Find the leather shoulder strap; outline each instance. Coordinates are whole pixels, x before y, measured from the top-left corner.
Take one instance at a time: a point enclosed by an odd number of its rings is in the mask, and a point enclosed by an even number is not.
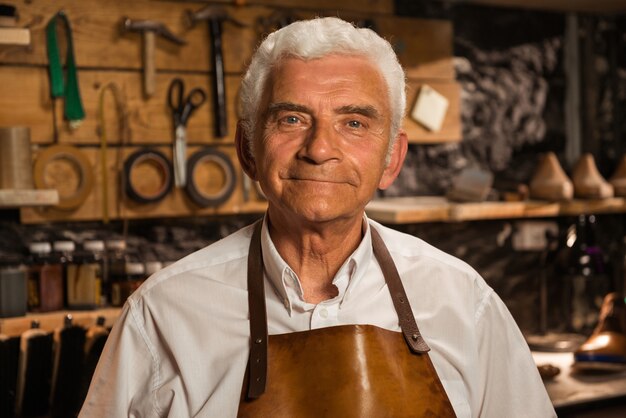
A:
[[[388,286],[394,306],[399,318],[399,323],[406,341],[413,353],[424,353],[429,351],[430,349],[424,340],[419,330],[408,299],[395,264],[379,233],[374,228],[370,226],[374,254],[380,265],[386,282]]]
[[[267,328],[266,311],[264,289],[264,273],[261,248],[261,232],[263,221],[261,220],[255,224],[249,250],[248,261],[248,272],[247,276],[248,284],[248,296],[250,331],[251,335],[250,346],[250,355],[248,364],[249,376],[249,380],[247,394],[248,399],[255,399],[264,393],[266,384],[267,368],[267,339],[268,333]]]

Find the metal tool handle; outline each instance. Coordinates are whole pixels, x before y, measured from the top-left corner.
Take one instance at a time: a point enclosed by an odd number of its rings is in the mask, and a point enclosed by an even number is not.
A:
[[[215,73],[214,80],[214,94],[215,124],[215,133],[218,138],[224,137],[228,134],[226,104],[226,95],[225,86],[224,67],[222,45],[222,22],[218,19],[213,19],[209,20],[213,52],[212,56],[213,60],[213,68]]]
[[[144,94],[147,99],[153,96],[156,90],[155,85],[156,72],[155,63],[155,33],[153,32],[147,31],[143,33],[144,41],[143,57],[144,63]]]
[[[175,138],[173,153],[174,179],[176,187],[184,187],[186,184],[186,144],[184,128],[181,124],[180,126],[176,127],[176,140]]]

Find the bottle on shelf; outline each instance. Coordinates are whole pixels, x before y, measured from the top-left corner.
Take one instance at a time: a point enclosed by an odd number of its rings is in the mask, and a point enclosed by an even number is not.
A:
[[[101,289],[103,265],[104,242],[100,240],[84,241],[83,251],[75,253],[73,263],[68,265],[67,276],[67,305],[69,309],[94,309],[101,306]]]
[[[112,282],[112,290],[111,294],[112,298],[112,305],[118,307],[123,305],[128,297],[142,284],[145,279],[145,264],[137,260],[129,261],[125,264],[125,274],[116,276]]]
[[[48,242],[34,242],[29,245],[29,251],[31,255],[31,261],[28,269],[27,292],[28,293],[27,300],[28,310],[32,312],[45,312],[63,309],[63,272],[62,265],[57,257],[52,254],[52,245]]]
[[[120,277],[124,277],[125,275],[126,264],[129,258],[127,251],[126,241],[122,239],[112,239],[106,241],[105,263],[105,267],[102,279],[101,298],[101,306],[107,306],[112,304],[112,284]]]
[[[147,278],[154,274],[163,268],[163,263],[159,261],[146,261],[145,264],[145,278]]]
[[[58,259],[62,266],[63,288],[63,306],[68,307],[68,296],[67,291],[68,277],[68,273],[70,266],[74,265],[74,260],[75,242],[68,240],[59,240],[53,242],[53,251]]]
[[[604,296],[612,291],[613,287],[608,269],[606,254],[596,241],[596,217],[592,215],[579,215],[576,225],[576,237],[569,254],[567,268],[563,282],[563,308],[568,331],[584,335],[589,335],[597,323]]]
[[[27,308],[27,271],[22,258],[16,255],[0,254],[0,318],[19,316],[25,315]]]

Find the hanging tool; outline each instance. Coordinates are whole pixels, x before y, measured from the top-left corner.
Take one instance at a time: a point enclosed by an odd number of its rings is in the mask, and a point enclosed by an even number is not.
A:
[[[135,32],[141,32],[143,36],[144,94],[147,99],[155,94],[155,76],[156,72],[155,65],[155,35],[159,35],[172,42],[179,45],[185,44],[186,42],[169,31],[163,23],[147,20],[133,20],[125,16],[122,20],[122,32],[134,31]]]
[[[172,112],[174,129],[175,129],[175,141],[173,151],[174,178],[176,187],[184,187],[186,183],[186,126],[189,118],[195,110],[205,102],[206,98],[206,93],[200,88],[193,88],[186,97],[185,94],[185,86],[183,80],[179,78],[174,78],[170,84],[168,91],[168,104]]]
[[[54,103],[55,98],[64,97],[64,118],[69,121],[70,128],[77,128],[85,117],[85,114],[81,100],[77,75],[76,61],[75,63],[71,28],[69,20],[67,16],[63,11],[60,11],[51,18],[46,27],[46,34],[47,52],[49,63],[50,91],[53,102],[52,107],[54,113],[56,107]],[[57,18],[61,21],[64,26],[67,45],[65,68],[65,75],[61,63],[60,51],[57,39]],[[58,130],[56,126],[56,116],[53,112],[54,141],[58,143]]]
[[[118,120],[118,132],[117,139],[122,146],[130,136],[130,131],[126,101],[121,88],[114,82],[108,82],[100,89],[98,104],[98,127],[97,131],[100,138],[100,158],[102,182],[102,220],[105,224],[109,222],[109,218],[108,177],[107,135],[104,111],[104,97],[107,90],[110,90],[113,96]]]
[[[225,137],[228,133],[226,98],[223,55],[222,46],[222,24],[225,20],[231,22],[240,27],[248,26],[243,23],[238,21],[230,16],[223,8],[209,5],[195,12],[187,11],[187,17],[189,26],[193,26],[197,23],[203,21],[208,21],[212,47],[212,65],[215,75],[213,79],[214,83],[213,93],[215,118],[215,135],[219,138]]]

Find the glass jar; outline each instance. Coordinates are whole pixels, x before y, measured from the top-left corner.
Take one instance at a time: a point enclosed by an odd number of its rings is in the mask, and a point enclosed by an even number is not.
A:
[[[123,279],[126,275],[125,268],[129,258],[126,249],[127,248],[126,241],[122,239],[112,239],[106,241],[105,269],[103,276],[101,295],[101,305],[105,306],[111,304],[112,304],[112,288],[113,282]]]
[[[52,254],[52,245],[48,242],[36,242],[30,244],[29,247],[31,258],[28,269],[27,290],[28,297],[27,298],[28,310],[32,312],[45,312],[63,309],[63,269],[59,258]]]
[[[125,303],[127,298],[141,285],[145,279],[145,267],[143,263],[138,261],[128,261],[125,266],[125,275],[116,277],[118,278],[112,283],[112,306],[121,306]]]
[[[94,309],[101,306],[101,289],[103,265],[104,242],[95,240],[84,242],[82,251],[75,254],[73,263],[68,265],[67,284],[67,296],[68,308],[73,309]]]
[[[0,254],[0,318],[19,316],[25,315],[27,310],[27,271],[23,258],[15,255]]]

